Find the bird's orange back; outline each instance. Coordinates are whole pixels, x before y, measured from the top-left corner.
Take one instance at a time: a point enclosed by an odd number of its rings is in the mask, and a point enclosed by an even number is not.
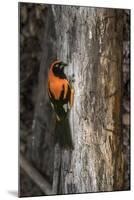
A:
[[[55,75],[54,67],[59,67],[54,65],[62,63],[59,61],[55,61],[51,64],[48,76],[48,93],[51,101],[54,106],[56,112],[59,119],[63,117],[64,118],[67,114],[68,110],[72,107],[74,98],[74,90],[67,78],[66,75],[65,75],[61,77],[56,74]],[[65,108],[66,105],[66,110]]]
[[[64,87],[65,91],[64,94],[64,98],[66,97],[68,85],[68,81],[66,79],[62,79],[54,75],[53,71],[53,67],[55,64],[61,62],[59,61],[54,61],[51,65],[50,67],[48,79],[48,88],[50,88],[50,89],[53,94],[56,100],[57,98],[57,101],[60,97],[63,87]]]

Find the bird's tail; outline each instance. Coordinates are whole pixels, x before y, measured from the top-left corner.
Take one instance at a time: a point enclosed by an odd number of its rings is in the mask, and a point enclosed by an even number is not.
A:
[[[59,143],[60,147],[63,148],[69,148],[73,149],[73,144],[72,140],[71,131],[68,118],[63,119],[65,120],[58,121],[58,120],[56,121],[55,132],[55,143]]]

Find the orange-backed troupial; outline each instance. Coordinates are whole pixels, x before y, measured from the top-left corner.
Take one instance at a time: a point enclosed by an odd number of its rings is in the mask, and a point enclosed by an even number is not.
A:
[[[73,104],[74,96],[74,90],[70,82],[67,78],[66,74],[64,72],[64,67],[66,67],[68,65],[63,62],[59,61],[54,61],[51,65],[49,70],[48,79],[48,93],[51,103],[56,115],[56,131],[59,136],[62,141],[61,142],[61,146],[64,146],[66,142],[68,147],[69,146],[68,141],[64,141],[69,137],[67,128],[68,129],[69,123],[67,127],[68,118],[67,120],[67,118],[69,111],[71,108]],[[62,144],[63,141],[63,145]]]

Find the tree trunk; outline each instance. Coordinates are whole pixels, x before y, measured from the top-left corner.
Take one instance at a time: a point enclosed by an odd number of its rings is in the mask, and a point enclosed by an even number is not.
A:
[[[108,191],[121,190],[128,190],[130,187],[130,122],[129,118],[130,114],[130,73],[129,69],[130,57],[130,40],[129,36],[130,28],[130,10],[94,8],[86,7],[66,6],[24,3],[20,3],[20,107],[20,192],[20,196],[31,196],[42,195]],[[71,130],[71,137],[62,130],[63,134],[55,131],[55,114],[51,106],[47,91],[48,79],[48,73],[50,64],[57,59],[67,63],[66,73],[70,78],[74,73],[74,81],[73,85],[75,92],[74,104],[69,114],[69,122],[70,126],[67,130]],[[72,138],[73,148],[69,147],[70,138]]]
[[[123,190],[124,166],[124,162],[122,145],[121,120],[121,94],[122,96],[121,86],[122,68],[121,70],[122,53],[123,29],[122,10],[109,9],[63,6],[52,6],[52,9],[55,21],[56,37],[57,58],[68,63],[69,66],[67,72],[68,75],[75,74],[75,79],[74,86],[75,92],[74,105],[70,113],[70,124],[74,146],[74,150],[68,149],[61,149],[58,144],[55,147],[55,153],[53,183],[53,192],[62,194],[104,191]]]
[[[32,141],[29,145],[29,158],[33,164],[48,180],[52,186],[53,192],[55,194],[82,193],[87,192],[122,190],[124,187],[123,183],[124,177],[124,164],[121,127],[121,99],[122,95],[121,84],[122,73],[121,64],[122,59],[123,29],[122,10],[65,6],[47,6],[47,12],[45,22],[45,28],[44,39],[42,43],[43,54],[39,74],[39,84],[37,90],[37,95],[32,133]],[[69,119],[74,149],[61,148],[58,144],[54,145],[53,141],[55,124],[54,115],[49,102],[47,91],[47,78],[49,66],[56,58],[60,60],[68,63],[67,74],[69,76],[73,74],[75,80],[74,85],[75,95],[73,108],[71,110]]]

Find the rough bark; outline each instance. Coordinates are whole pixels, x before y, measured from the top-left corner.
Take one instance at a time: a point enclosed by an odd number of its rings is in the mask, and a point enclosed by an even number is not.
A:
[[[38,87],[34,89],[35,104],[33,122],[30,139],[28,141],[28,149],[26,157],[30,160],[32,164],[47,180],[53,188],[52,194],[61,194],[89,192],[123,190],[124,188],[124,161],[122,145],[122,126],[121,121],[122,109],[121,105],[122,91],[121,87],[122,71],[123,28],[122,11],[123,10],[93,8],[70,6],[46,6],[46,14],[44,18],[44,33],[42,43],[42,54],[38,77]],[[69,117],[71,131],[74,149],[60,148],[58,144],[54,145],[55,117],[54,113],[51,107],[47,92],[47,77],[50,64],[57,58],[69,64],[66,72],[69,76],[73,74],[75,80],[74,85],[75,93],[74,104]]]
[[[55,160],[53,186],[55,193],[76,193],[89,192],[123,190],[124,166],[124,162],[122,146],[121,119],[121,82],[122,40],[123,31],[122,10],[85,8],[83,7],[77,7],[53,6],[53,13],[55,21],[57,54],[57,58],[66,62],[69,64],[68,75],[74,73],[75,77],[74,87],[75,89],[75,94],[74,105],[70,114],[70,123],[74,145],[74,150],[62,149],[57,145],[55,147]]]

